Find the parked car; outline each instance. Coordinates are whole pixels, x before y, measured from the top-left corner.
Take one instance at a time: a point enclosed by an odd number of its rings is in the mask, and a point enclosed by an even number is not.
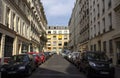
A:
[[[99,52],[85,52],[81,54],[81,58],[79,66],[80,71],[86,72],[84,73],[89,77],[97,76],[99,77],[103,76],[102,77],[114,78],[114,76],[115,70],[113,64],[112,66],[112,61],[110,60],[109,59],[106,55],[105,53]]]
[[[42,61],[39,55],[39,53],[35,52],[29,52],[27,53],[33,55],[34,59],[35,59],[35,63],[37,67],[41,64],[42,64]]]
[[[8,63],[8,62],[10,59],[10,57],[4,57],[4,63]],[[1,59],[0,57],[0,61],[1,63]]]
[[[42,52],[39,53],[40,60],[41,58],[41,60],[43,64],[46,60],[45,54]]]
[[[80,52],[73,52],[72,55],[72,63],[76,65],[77,65],[77,64],[79,61],[80,56]]]
[[[49,59],[50,55],[49,52],[44,52],[44,54],[46,58],[46,60]]]
[[[66,57],[67,60],[71,62],[72,58],[72,53],[68,53]]]
[[[71,56],[71,62],[74,64],[76,64],[77,60],[80,55],[80,52],[73,52]]]
[[[2,64],[1,71],[2,75],[7,75],[16,74],[27,75],[31,75],[33,70],[35,70],[36,66],[35,67],[35,62],[32,55],[28,54],[21,54],[19,55],[13,55],[9,61],[9,62],[3,65]]]

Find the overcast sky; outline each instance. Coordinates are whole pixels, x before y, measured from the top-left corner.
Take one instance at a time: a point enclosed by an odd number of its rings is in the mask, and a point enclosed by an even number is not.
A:
[[[44,9],[48,23],[49,26],[53,26],[60,25],[58,26],[64,25],[62,26],[67,26],[72,12],[73,6],[74,6],[75,0],[41,0],[41,1],[43,4]]]

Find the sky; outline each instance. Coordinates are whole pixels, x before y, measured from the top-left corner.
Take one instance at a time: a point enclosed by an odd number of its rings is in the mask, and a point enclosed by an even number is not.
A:
[[[48,26],[67,26],[70,18],[71,16],[72,10],[74,6],[75,0],[41,0],[41,1],[43,4],[44,9],[46,16],[48,24]]]

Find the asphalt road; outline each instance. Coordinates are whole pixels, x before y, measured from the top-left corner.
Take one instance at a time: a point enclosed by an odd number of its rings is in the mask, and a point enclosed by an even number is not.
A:
[[[52,57],[43,64],[39,66],[39,68],[28,78],[86,78],[83,74],[78,71],[76,67],[67,61],[61,56],[57,55],[53,55]]]

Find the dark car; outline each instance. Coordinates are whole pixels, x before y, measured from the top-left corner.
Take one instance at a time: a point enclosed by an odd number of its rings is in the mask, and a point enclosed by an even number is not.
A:
[[[28,54],[19,54],[21,55],[16,55],[12,56],[8,63],[4,64],[5,65],[2,65],[1,69],[2,75],[10,75],[13,74],[11,75],[15,74],[28,75],[32,74],[32,71],[35,70],[35,62],[32,55]]]
[[[81,54],[81,58],[79,66],[79,70],[85,72],[85,73],[87,76],[88,77],[94,77],[92,76],[97,77],[95,76],[100,77],[105,77],[114,78],[115,69],[114,68],[112,64],[111,60],[109,60],[105,53],[99,52],[85,52]]]

